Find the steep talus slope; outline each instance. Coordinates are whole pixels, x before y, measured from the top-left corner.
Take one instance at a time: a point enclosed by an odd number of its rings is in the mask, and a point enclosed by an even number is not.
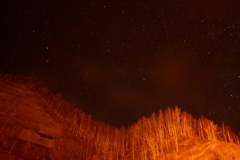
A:
[[[33,78],[28,78],[4,74],[0,73],[0,159],[55,159],[59,160],[63,159],[100,160],[157,160],[161,159],[166,160],[205,160],[225,160],[240,159],[240,138],[230,128],[224,125],[218,126],[211,121],[203,117],[197,120],[193,118],[190,114],[183,112],[177,107],[174,110],[169,108],[164,112],[160,110],[158,114],[154,114],[148,118],[143,117],[135,124],[128,128],[124,128],[118,129],[101,122],[97,122],[93,120],[71,104],[62,99],[61,94],[54,95]]]

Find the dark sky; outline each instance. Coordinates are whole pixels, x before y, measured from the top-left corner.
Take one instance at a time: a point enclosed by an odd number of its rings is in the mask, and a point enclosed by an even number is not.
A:
[[[1,47],[0,72],[30,76],[34,76],[45,83],[53,93],[62,92],[65,99],[69,102],[76,102],[78,107],[87,114],[91,114],[93,119],[103,121],[115,126],[129,126],[143,116],[149,116],[154,112],[177,105],[184,111],[190,112],[197,119],[201,114],[217,123],[224,122],[236,130],[240,130],[240,8],[240,2],[236,0],[167,0],[159,1],[149,0],[95,1],[85,0],[57,1],[6,1],[1,3]]]

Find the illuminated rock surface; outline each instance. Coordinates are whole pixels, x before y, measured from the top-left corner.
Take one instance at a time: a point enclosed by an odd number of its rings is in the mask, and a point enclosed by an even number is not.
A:
[[[143,118],[129,128],[118,129],[101,122],[94,121],[72,105],[66,102],[61,98],[61,94],[54,95],[50,92],[34,79],[3,74],[0,74],[0,159],[62,159],[111,160],[133,160],[186,159],[201,159],[212,160],[221,159],[225,160],[240,159],[240,141],[238,136],[231,131],[229,127],[223,126],[217,126],[210,121],[203,117],[196,121],[191,115],[181,111],[179,108],[169,109],[156,115],[154,114],[149,118]]]

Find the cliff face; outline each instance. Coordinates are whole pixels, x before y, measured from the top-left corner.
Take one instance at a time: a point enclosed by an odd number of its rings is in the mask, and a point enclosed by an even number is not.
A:
[[[147,160],[172,159],[240,159],[240,142],[239,137],[224,125],[218,126],[203,117],[198,120],[194,119],[191,115],[181,111],[177,106],[175,109],[168,109],[164,112],[160,111],[158,115],[154,114],[149,118],[142,118],[135,124],[127,129],[123,128],[121,129],[115,128],[101,122],[94,121],[72,105],[68,103],[61,98],[61,94],[53,95],[33,78],[27,78],[4,74],[0,74],[0,159],[60,159],[113,160]]]
[[[34,82],[32,87],[32,79],[27,79],[18,77],[12,81],[0,81],[0,159],[81,159],[82,155],[78,154],[87,146],[87,142],[80,137],[76,137],[76,134],[71,133],[71,125],[68,123],[63,124],[62,117],[58,117],[58,112],[53,112],[48,98],[41,99],[41,96],[49,96],[53,95],[44,88],[38,87],[40,86]],[[62,107],[66,107],[66,112],[68,112],[67,107],[72,106],[63,100],[59,100]],[[83,113],[81,117],[86,117]],[[54,102],[58,102],[57,98]],[[53,97],[58,98],[58,95]],[[31,88],[37,86],[37,88]],[[69,117],[70,119],[75,117]],[[27,82],[23,80],[27,80]]]
[[[8,83],[8,84],[0,82],[0,150],[0,159],[59,159],[56,157],[60,156],[62,157],[62,159],[74,157],[74,150],[76,150],[78,146],[77,141],[70,137],[73,136],[68,133],[68,129],[64,128],[62,124],[52,115],[49,114],[44,108],[45,104],[30,90],[24,85],[12,82]],[[64,156],[60,155],[64,152]]]

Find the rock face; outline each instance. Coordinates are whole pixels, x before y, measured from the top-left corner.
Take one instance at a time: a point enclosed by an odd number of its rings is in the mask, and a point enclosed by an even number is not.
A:
[[[55,145],[55,143],[61,139],[64,129],[62,125],[53,118],[44,110],[42,106],[44,105],[32,92],[23,85],[19,85],[15,83],[11,83],[7,84],[0,82],[0,135],[0,159],[51,159],[51,152]]]
[[[61,94],[54,95],[51,93],[33,78],[28,78],[4,74],[0,73],[0,159],[24,159],[59,160],[63,159],[80,160],[132,160],[189,159],[240,159],[240,140],[238,136],[230,130],[230,128],[223,125],[219,127],[203,117],[196,121],[191,115],[181,112],[179,108],[172,109],[168,109],[164,112],[160,111],[158,115],[153,114],[150,118],[142,118],[135,124],[127,129],[123,128],[121,129],[115,128],[101,122],[94,121],[72,105],[68,103],[61,98]]]
[[[0,159],[47,159],[79,159],[78,155],[77,150],[82,142],[74,137],[70,132],[69,134],[69,128],[64,127],[53,113],[52,114],[44,108],[47,108],[46,104],[37,97],[35,93],[25,86],[25,85],[14,82],[8,82],[6,83],[0,82]]]

